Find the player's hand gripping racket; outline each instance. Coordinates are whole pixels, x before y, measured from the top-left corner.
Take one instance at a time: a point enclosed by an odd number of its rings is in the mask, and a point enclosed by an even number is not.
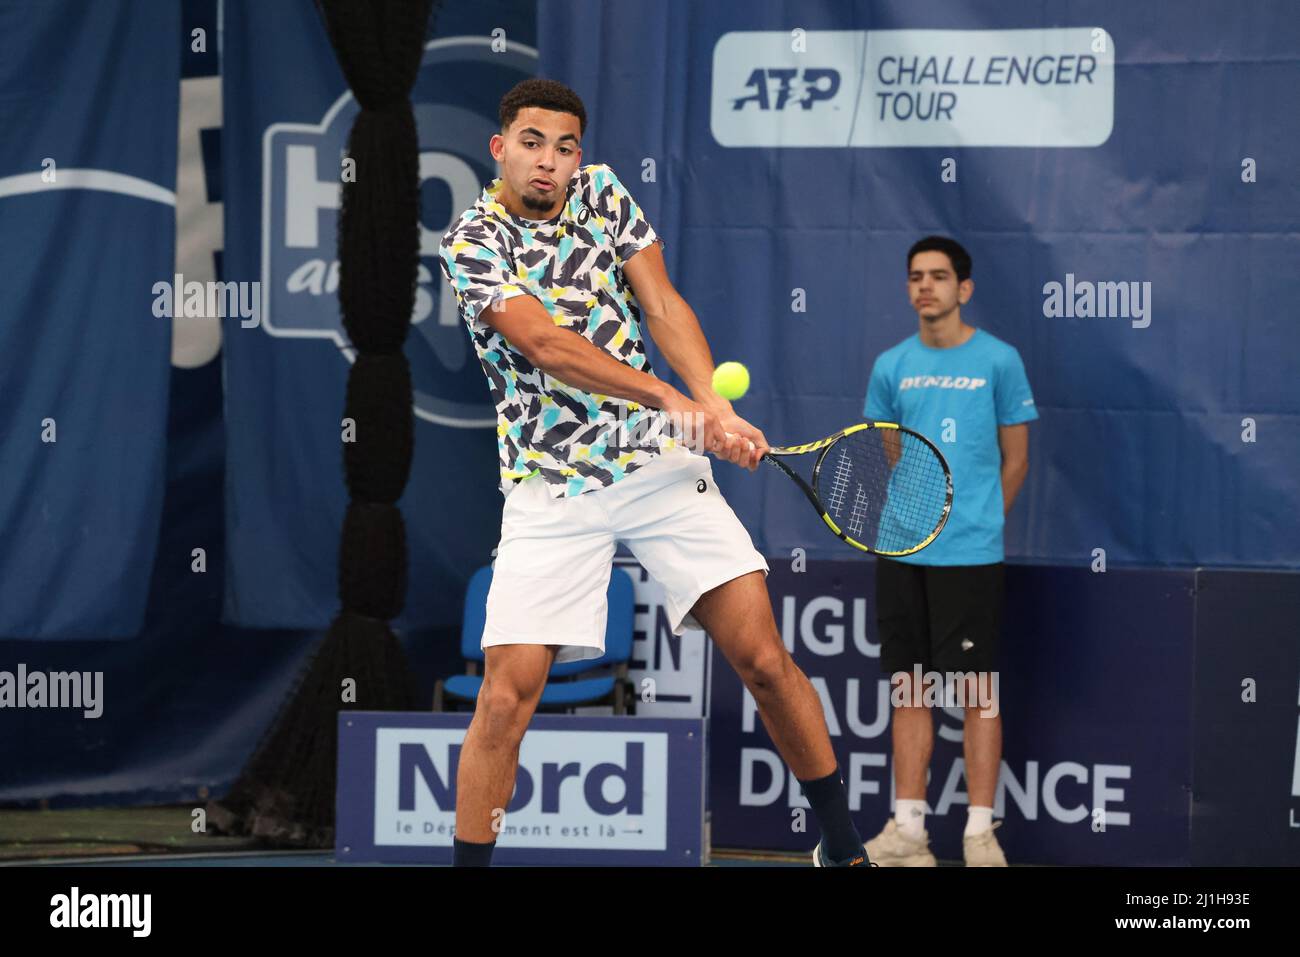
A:
[[[936,539],[949,517],[953,494],[951,472],[941,452],[924,436],[893,423],[867,422],[848,427],[817,442],[796,446],[771,448],[763,459],[791,478],[799,486],[828,527],[843,541],[863,551],[886,556],[903,556],[917,553]],[[790,468],[784,460],[816,451],[811,485]]]

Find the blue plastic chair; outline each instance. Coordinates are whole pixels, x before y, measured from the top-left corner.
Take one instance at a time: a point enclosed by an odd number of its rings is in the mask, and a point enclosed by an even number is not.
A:
[[[615,714],[635,714],[636,696],[627,671],[632,651],[635,609],[632,578],[621,568],[613,567],[607,592],[608,612],[604,655],[598,658],[553,665],[537,710],[564,711],[581,706],[612,705]],[[467,703],[472,707],[477,698],[483,681],[478,669],[486,658],[480,644],[486,621],[486,601],[492,578],[492,566],[484,566],[476,571],[468,583],[461,634],[461,652],[467,663],[467,673],[440,680],[435,684],[433,711],[442,711]]]

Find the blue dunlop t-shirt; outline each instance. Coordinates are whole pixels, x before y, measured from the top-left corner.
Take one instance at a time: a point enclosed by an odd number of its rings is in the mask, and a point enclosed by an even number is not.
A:
[[[928,348],[916,334],[880,355],[872,368],[864,410],[867,419],[897,423],[928,437],[943,454],[952,472],[954,495],[950,517],[938,538],[923,550],[899,561],[929,565],[972,565],[996,563],[1004,560],[1003,533],[1004,518],[998,427],[1030,422],[1039,416],[1018,350],[979,328],[964,344],[950,348]]]

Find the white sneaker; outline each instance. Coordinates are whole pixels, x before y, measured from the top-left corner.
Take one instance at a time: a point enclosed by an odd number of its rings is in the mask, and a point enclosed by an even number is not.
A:
[[[903,834],[898,828],[895,820],[891,817],[880,834],[866,843],[866,849],[871,861],[882,867],[935,867],[938,863],[929,848],[928,832],[922,831],[921,839],[912,839]]]
[[[1008,867],[1007,860],[993,832],[1004,822],[996,821],[990,829],[975,835],[964,837],[963,842],[965,865],[969,867]]]

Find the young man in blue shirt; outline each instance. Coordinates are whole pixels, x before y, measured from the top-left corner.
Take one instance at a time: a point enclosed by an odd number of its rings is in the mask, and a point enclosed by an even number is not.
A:
[[[961,309],[972,297],[971,258],[963,247],[951,238],[931,236],[917,242],[908,252],[908,294],[919,318],[919,332],[883,353],[873,366],[865,407],[867,419],[896,422],[934,440],[946,457],[953,475],[954,495],[949,521],[935,542],[917,554],[900,559],[876,559],[877,612],[882,667],[892,678],[895,814],[878,836],[866,844],[871,860],[883,866],[935,866],[925,827],[927,773],[933,746],[932,697],[927,701],[916,674],[944,676],[948,693],[964,689],[964,761],[970,803],[963,844],[966,866],[1007,866],[993,831],[992,813],[1001,758],[1001,722],[995,668],[1003,594],[1003,522],[1028,472],[1028,425],[1038,417],[1021,358],[1014,347],[962,321]]]

